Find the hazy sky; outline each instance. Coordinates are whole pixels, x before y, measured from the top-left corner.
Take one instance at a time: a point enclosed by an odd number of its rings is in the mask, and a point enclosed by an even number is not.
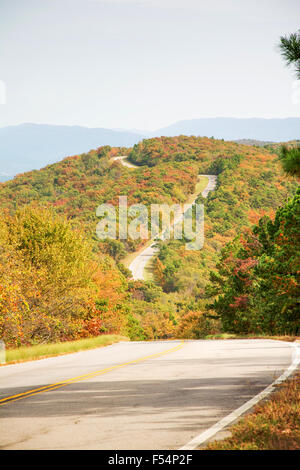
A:
[[[276,47],[280,35],[296,32],[300,26],[300,0],[19,0],[0,0],[0,104],[0,126],[29,122],[57,124],[76,124],[92,127],[155,129],[183,119],[223,116],[238,117],[300,117],[300,84],[296,82],[291,71],[285,67]]]

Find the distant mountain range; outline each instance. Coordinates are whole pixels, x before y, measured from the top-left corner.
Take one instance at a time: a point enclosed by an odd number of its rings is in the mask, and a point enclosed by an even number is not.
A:
[[[196,119],[179,121],[169,126],[154,132],[153,135],[158,135],[171,136],[183,134],[184,135],[191,135],[213,137],[226,140],[237,140],[244,139],[259,140],[277,142],[281,142],[300,138],[300,118],[271,119],[253,118],[246,119],[232,118],[204,118],[200,119]]]
[[[79,126],[63,126],[25,123],[20,125],[0,128],[0,182],[9,179],[13,175],[34,169],[39,169],[46,165],[60,160],[67,156],[83,153],[103,145],[120,146],[131,147],[141,139],[141,135],[130,132],[117,131],[101,128],[87,128]]]
[[[144,138],[163,136],[190,135],[213,137],[228,140],[240,140],[244,139],[274,142],[282,142],[291,140],[300,139],[300,118],[270,119],[255,118],[249,119],[227,118],[204,118],[179,121],[167,127],[151,132],[137,130],[94,128],[89,128],[78,126],[64,126],[26,123],[19,125],[0,128],[0,182],[11,178],[16,174],[34,169],[38,169],[46,165],[60,160],[67,156],[83,153],[103,145],[130,147]]]

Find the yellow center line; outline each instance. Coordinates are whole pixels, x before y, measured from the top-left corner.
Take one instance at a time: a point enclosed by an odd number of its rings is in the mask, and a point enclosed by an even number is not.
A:
[[[19,394],[14,395],[0,399],[0,405],[2,405],[26,398],[35,395],[63,387],[73,383],[83,381],[106,373],[129,365],[134,364],[158,357],[169,353],[174,352],[180,349],[184,346],[184,342],[182,342],[174,347],[173,347],[161,352],[149,355],[124,363],[113,366],[86,374],[71,378],[64,381],[59,382],[51,384],[24,392]]]

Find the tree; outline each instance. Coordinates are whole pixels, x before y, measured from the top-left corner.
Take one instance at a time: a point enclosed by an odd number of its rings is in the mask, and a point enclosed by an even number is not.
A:
[[[293,176],[300,177],[300,147],[294,148],[289,148],[286,146],[282,146],[281,149],[280,154],[280,158],[282,166],[285,172],[289,175]]]
[[[82,230],[75,230],[68,221],[54,213],[53,209],[29,206],[17,210],[12,216],[5,212],[0,219],[0,337],[4,339],[8,346],[16,346],[69,339],[78,337],[96,335],[106,332],[118,333],[125,330],[127,320],[126,293],[126,280],[117,268],[113,260],[107,256],[93,254],[92,245]]]
[[[280,36],[280,42],[279,46],[281,54],[285,61],[288,66],[294,66],[296,70],[296,75],[299,80],[300,78],[300,30],[296,33],[291,34],[288,36]]]
[[[123,243],[118,240],[112,239],[108,239],[103,243],[101,244],[101,248],[103,248],[104,252],[111,256],[111,257],[117,261],[119,261],[126,256],[126,251],[124,247]]]
[[[295,68],[296,74],[297,79],[300,79],[300,30],[296,33],[291,34],[288,36],[281,36],[279,46],[281,54],[285,61],[288,66],[292,66]],[[289,149],[285,146],[281,146],[280,158],[284,171],[288,174],[294,176],[300,177],[300,147]]]

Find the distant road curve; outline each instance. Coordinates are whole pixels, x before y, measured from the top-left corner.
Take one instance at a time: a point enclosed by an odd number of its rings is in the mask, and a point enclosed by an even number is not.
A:
[[[127,160],[127,156],[118,156],[111,159],[114,161],[120,161],[121,164],[126,167],[131,168],[139,168],[138,166],[131,163]]]
[[[131,263],[128,268],[132,273],[132,278],[135,280],[145,280],[145,268],[148,263],[158,250],[156,246],[156,240],[151,245],[144,248],[136,257]],[[217,179],[217,175],[211,175],[201,174],[200,177],[208,177],[209,181],[205,189],[201,193],[204,198],[206,198],[209,192],[214,190],[216,186]],[[125,166],[131,168],[139,168],[133,164],[128,161],[126,156],[119,156],[113,158],[114,161],[118,161]],[[193,205],[198,195],[197,196],[194,201],[186,207],[186,210]],[[182,220],[182,216],[175,221],[176,224]]]

